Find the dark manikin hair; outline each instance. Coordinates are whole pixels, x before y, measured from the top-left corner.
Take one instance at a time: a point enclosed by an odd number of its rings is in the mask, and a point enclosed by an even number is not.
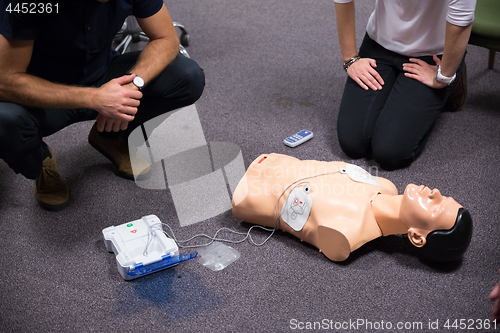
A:
[[[415,254],[425,261],[436,262],[451,262],[460,259],[466,251],[470,243],[472,235],[473,227],[471,215],[467,209],[461,208],[458,211],[457,218],[454,225],[451,229],[443,230],[436,230],[431,232],[427,235],[425,245],[421,247],[415,247],[409,240],[407,235],[404,236],[405,240],[410,246]]]

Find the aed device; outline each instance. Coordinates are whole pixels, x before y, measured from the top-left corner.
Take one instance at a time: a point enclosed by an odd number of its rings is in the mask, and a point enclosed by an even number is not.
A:
[[[178,247],[175,241],[165,235],[162,228],[162,223],[156,215],[148,215],[136,220],[122,224],[118,226],[111,226],[104,229],[102,231],[106,248],[109,252],[113,252],[116,256],[117,267],[120,274],[125,280],[132,280],[173,266],[179,263],[196,257],[198,253],[179,255]]]

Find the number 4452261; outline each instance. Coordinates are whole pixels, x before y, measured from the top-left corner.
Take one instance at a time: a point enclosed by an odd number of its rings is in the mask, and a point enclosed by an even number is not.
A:
[[[49,2],[50,3],[33,3],[18,3],[14,5],[11,3],[7,4],[6,11],[10,13],[15,12],[13,13],[34,14],[44,14],[59,13],[59,4],[57,3],[53,4]]]

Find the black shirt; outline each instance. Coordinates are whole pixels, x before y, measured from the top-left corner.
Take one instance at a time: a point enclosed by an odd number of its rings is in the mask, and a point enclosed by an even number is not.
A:
[[[31,61],[27,69],[28,73],[56,83],[90,86],[94,85],[106,71],[110,63],[118,54],[111,46],[112,40],[121,27],[127,16],[132,15],[138,18],[144,18],[152,16],[160,10],[163,4],[163,0],[110,0],[104,3],[93,0],[75,0],[64,8],[57,8],[62,11],[56,17],[47,15],[51,19],[43,19],[40,13],[21,13],[12,11],[15,7],[10,5],[10,12],[6,10],[9,3],[14,1],[0,0],[0,34],[10,38],[35,41]],[[52,7],[52,14],[54,14],[56,7]],[[29,3],[34,1],[25,1]]]

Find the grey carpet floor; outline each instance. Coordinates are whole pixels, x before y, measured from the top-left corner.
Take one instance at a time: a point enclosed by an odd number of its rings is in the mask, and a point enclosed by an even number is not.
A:
[[[339,160],[354,163],[392,181],[401,193],[408,183],[425,184],[453,197],[470,210],[474,220],[474,233],[469,250],[462,261],[455,265],[429,266],[410,254],[399,236],[380,238],[355,251],[345,263],[331,262],[314,248],[284,233],[277,233],[261,248],[247,242],[234,246],[242,256],[222,271],[214,272],[193,261],[127,283],[118,275],[114,256],[105,250],[101,229],[153,214],[172,226],[180,240],[199,233],[212,234],[222,226],[244,231],[250,226],[235,219],[229,211],[199,223],[181,228],[168,191],[147,190],[114,175],[110,163],[89,146],[86,140],[92,122],[77,123],[46,139],[57,156],[60,171],[71,187],[71,204],[60,213],[47,212],[36,205],[33,183],[12,171],[0,160],[0,332],[275,332],[310,331],[369,331],[368,321],[380,329],[381,322],[394,324],[391,331],[410,332],[414,329],[396,329],[396,323],[421,323],[424,332],[437,320],[441,331],[458,331],[443,329],[446,320],[465,319],[477,322],[489,318],[492,307],[487,295],[499,280],[500,254],[499,238],[500,140],[500,58],[494,70],[487,70],[487,50],[470,45],[467,57],[469,94],[467,102],[459,113],[442,113],[422,155],[408,168],[390,172],[381,169],[371,160],[350,160],[340,149],[336,135],[336,119],[346,75],[342,68],[336,32],[333,1],[259,0],[185,0],[168,3],[172,17],[186,26],[191,35],[190,54],[206,72],[206,90],[196,106],[207,142],[231,142],[239,146],[246,166],[262,153],[282,153],[302,159]],[[283,138],[304,128],[312,130],[316,137],[294,150],[283,145]],[[357,37],[360,42],[373,3],[357,1]],[[354,328],[335,330],[335,325],[351,322],[363,324]],[[268,234],[257,231],[254,237],[262,239]],[[306,329],[315,322],[323,323],[321,327]]]

